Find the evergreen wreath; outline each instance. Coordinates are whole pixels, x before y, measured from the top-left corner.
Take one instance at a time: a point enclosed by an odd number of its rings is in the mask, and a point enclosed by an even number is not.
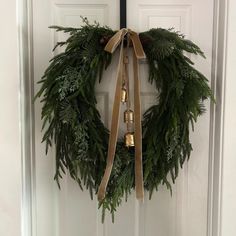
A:
[[[97,80],[101,81],[103,72],[111,63],[113,55],[103,50],[106,43],[116,32],[107,27],[102,27],[97,23],[91,24],[84,18],[85,25],[80,28],[68,28],[55,26],[49,27],[70,34],[69,38],[64,42],[58,42],[53,50],[59,46],[66,46],[65,51],[51,59],[50,64],[41,80],[41,88],[35,98],[42,97],[43,106],[42,115],[44,134],[42,141],[46,143],[46,151],[55,142],[56,156],[56,168],[55,179],[59,185],[60,180],[67,169],[70,175],[79,185],[82,190],[84,185],[90,192],[91,198],[96,194],[106,166],[106,159],[109,135],[109,131],[104,125],[96,107],[95,84]],[[189,125],[193,128],[198,116],[202,115],[205,110],[203,102],[209,97],[213,101],[212,93],[209,87],[207,78],[193,67],[193,62],[184,54],[185,52],[205,57],[203,53],[198,46],[173,29],[168,30],[156,28],[139,34],[148,61],[149,71],[148,81],[156,87],[157,93],[157,103],[149,108],[144,114],[142,123],[143,137],[143,153],[144,187],[151,197],[154,190],[158,190],[160,184],[165,185],[171,192],[171,184],[166,176],[170,175],[174,184],[178,175],[179,169],[190,156],[192,149],[189,137]],[[106,210],[111,211],[113,221],[116,208],[121,204],[123,196],[126,199],[134,187],[134,150],[125,147],[122,141],[118,141],[116,149],[116,155],[112,172],[105,199],[101,202],[103,218]]]

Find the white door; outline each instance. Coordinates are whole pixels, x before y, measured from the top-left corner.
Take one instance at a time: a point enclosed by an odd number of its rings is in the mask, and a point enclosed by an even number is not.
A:
[[[53,149],[45,158],[45,145],[41,143],[42,136],[40,116],[41,106],[37,100],[35,107],[35,191],[34,236],[149,236],[207,236],[207,207],[209,145],[210,123],[210,116],[208,112],[198,120],[195,131],[191,136],[194,151],[189,162],[185,164],[173,189],[173,196],[171,197],[168,190],[164,187],[154,194],[151,202],[145,195],[145,204],[140,204],[135,199],[134,194],[119,208],[115,217],[115,223],[111,223],[111,218],[107,215],[105,223],[101,224],[101,214],[97,207],[97,200],[91,200],[87,191],[82,192],[74,181],[68,176],[64,176],[60,192],[53,179],[54,173],[54,154]],[[192,57],[197,66],[209,79],[211,75],[212,30],[213,26],[213,0],[128,0],[127,19],[128,27],[137,31],[142,31],[156,27],[170,28],[174,27],[199,45],[207,56],[206,60],[199,58]],[[64,35],[56,33],[47,27],[51,25],[73,26],[78,27],[82,23],[80,16],[85,16],[91,21],[95,20],[114,29],[119,29],[119,0],[109,0],[33,0],[33,36],[35,92],[40,88],[36,83],[40,78],[48,65],[50,59],[53,55],[51,51],[56,41],[66,39]],[[114,87],[115,70],[116,66],[112,65],[105,74],[102,84],[97,86],[98,106],[104,121],[109,128]],[[154,101],[153,88],[143,81],[141,86],[142,98],[142,106],[145,111]],[[147,75],[147,64],[141,64],[142,76]],[[209,111],[209,104],[206,105]]]

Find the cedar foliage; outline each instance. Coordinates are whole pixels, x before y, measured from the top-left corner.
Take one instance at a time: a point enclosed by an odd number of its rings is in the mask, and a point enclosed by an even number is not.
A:
[[[43,102],[42,115],[44,135],[42,141],[46,143],[46,154],[50,146],[55,145],[56,153],[56,168],[55,179],[60,187],[60,180],[67,170],[72,178],[77,181],[81,189],[85,188],[89,190],[91,197],[96,194],[105,169],[109,135],[109,131],[103,124],[99,113],[96,107],[95,83],[98,78],[101,82],[103,72],[110,64],[112,60],[112,55],[104,51],[103,39],[108,39],[116,33],[108,27],[101,27],[98,23],[91,24],[84,18],[85,25],[80,28],[69,28],[54,26],[49,28],[69,34],[69,38],[64,42],[58,42],[54,50],[59,46],[66,46],[65,51],[53,57],[40,82],[42,86],[35,98],[41,97]],[[208,98],[213,100],[211,91],[204,75],[195,69],[191,60],[184,53],[190,53],[205,57],[199,47],[176,31],[157,28],[139,34],[147,57],[149,68],[149,81],[157,88],[157,103],[151,107],[145,112],[142,123],[143,135],[143,154],[144,184],[151,197],[154,190],[158,190],[159,184],[165,184],[171,191],[171,184],[168,177],[170,174],[173,184],[178,175],[179,169],[190,156],[192,148],[189,138],[189,124],[193,127],[198,118],[205,110],[203,101]],[[103,213],[103,221],[106,210],[110,211],[114,221],[114,214],[124,196],[126,200],[134,187],[134,150],[125,148],[122,141],[118,141],[115,160],[110,180],[108,185],[106,198],[100,203]]]

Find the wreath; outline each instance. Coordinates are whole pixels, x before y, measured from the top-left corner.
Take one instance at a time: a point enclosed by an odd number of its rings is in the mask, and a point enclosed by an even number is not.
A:
[[[46,143],[46,154],[49,147],[55,144],[56,172],[54,177],[60,187],[60,180],[67,170],[72,178],[78,183],[81,189],[85,188],[89,190],[91,197],[97,193],[106,167],[106,158],[108,150],[110,132],[102,121],[96,106],[95,84],[97,80],[101,81],[104,69],[108,68],[112,61],[113,55],[103,49],[107,43],[117,32],[107,27],[102,27],[97,23],[91,24],[84,18],[85,24],[79,28],[68,28],[55,26],[49,27],[70,34],[69,38],[64,42],[58,42],[53,50],[59,46],[66,46],[65,51],[57,55],[52,59],[41,80],[41,88],[35,98],[41,97],[43,102],[42,115],[44,134],[42,141]],[[198,46],[173,29],[168,30],[160,28],[155,28],[139,34],[139,38],[147,59],[149,70],[148,82],[154,85],[157,92],[156,103],[145,112],[142,118],[142,135],[143,181],[145,190],[149,192],[150,199],[154,190],[158,190],[159,185],[165,185],[171,192],[171,184],[168,177],[170,174],[173,184],[177,177],[180,168],[189,157],[192,150],[192,146],[189,137],[190,128],[193,128],[198,116],[202,115],[205,110],[203,102],[209,98],[213,100],[212,93],[209,87],[207,78],[193,67],[193,62],[186,56],[186,52],[206,57]],[[123,140],[119,139],[116,145],[114,162],[106,192],[105,198],[100,201],[99,207],[102,207],[103,219],[106,210],[110,211],[114,221],[114,214],[117,208],[121,203],[124,196],[126,200],[135,187],[135,148],[125,146]]]

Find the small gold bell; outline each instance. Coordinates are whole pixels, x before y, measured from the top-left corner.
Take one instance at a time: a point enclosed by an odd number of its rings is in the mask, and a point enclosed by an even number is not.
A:
[[[127,123],[133,123],[134,121],[134,112],[131,110],[126,110],[124,113],[124,122]]]
[[[123,87],[121,91],[121,102],[123,103],[127,102],[127,92],[126,88]]]
[[[135,146],[134,139],[134,133],[132,132],[128,132],[126,133],[124,139],[125,137],[125,146],[127,147],[131,147]]]

